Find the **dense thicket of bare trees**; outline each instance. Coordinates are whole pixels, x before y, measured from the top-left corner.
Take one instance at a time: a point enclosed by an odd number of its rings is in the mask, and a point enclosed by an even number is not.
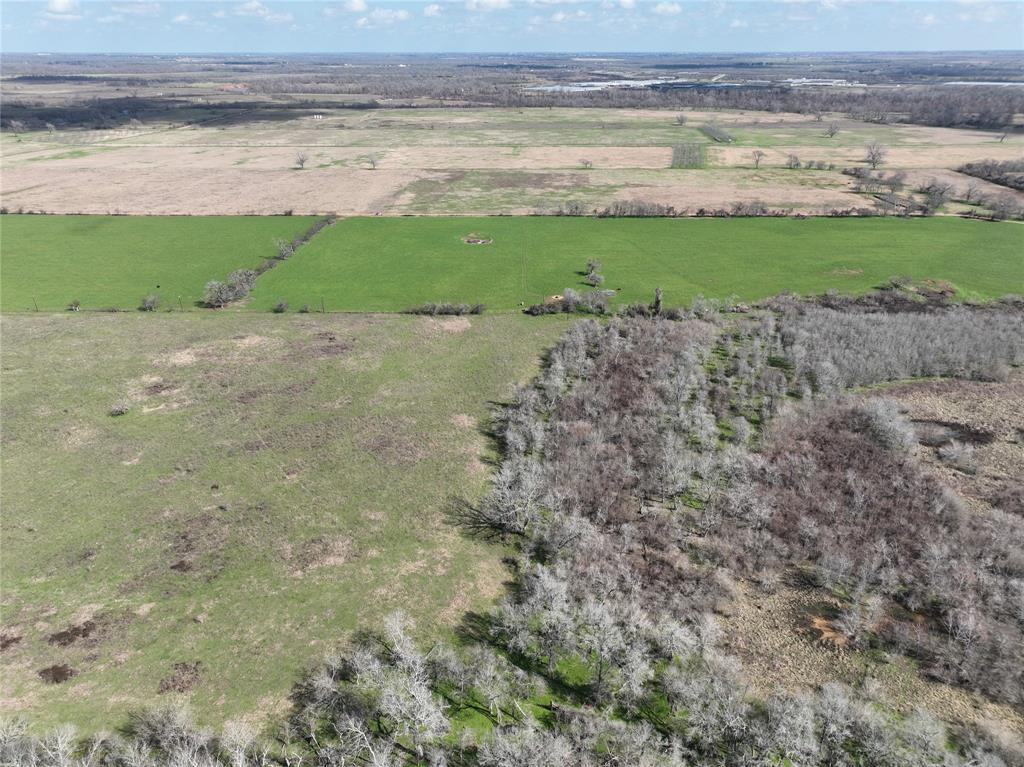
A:
[[[1020,191],[1024,191],[1024,160],[1009,160],[1005,161],[983,160],[964,164],[956,169],[960,172]]]
[[[940,375],[1004,381],[1011,365],[1024,364],[1024,315],[1017,312],[956,308],[930,313],[855,312],[813,307],[800,307],[783,323],[784,343],[798,375],[807,378],[818,390],[834,392],[840,389],[894,379]]]
[[[0,728],[0,761],[21,765],[192,765],[214,767],[257,765],[459,765],[463,767],[610,767],[614,765],[870,765],[1004,767],[1024,759],[1024,749],[996,729],[946,725],[920,709],[895,713],[873,694],[870,680],[851,689],[835,682],[800,693],[755,694],[738,662],[725,655],[712,610],[734,597],[736,578],[753,578],[772,588],[783,571],[800,574],[844,602],[845,612],[834,624],[856,644],[871,641],[914,655],[930,675],[1020,704],[1024,521],[1006,512],[971,513],[916,462],[917,438],[891,402],[837,397],[840,387],[928,373],[989,377],[989,371],[1022,360],[1021,314],[1011,301],[1000,307],[890,311],[864,300],[839,311],[783,299],[769,310],[725,317],[708,301],[695,302],[682,321],[665,321],[659,295],[644,318],[577,322],[549,353],[542,374],[497,414],[494,431],[503,455],[488,495],[478,504],[454,503],[452,516],[468,533],[502,539],[516,547],[515,586],[491,614],[466,616],[461,647],[418,648],[402,615],[391,616],[379,633],[364,633],[310,674],[294,693],[294,710],[269,739],[235,726],[220,735],[198,728],[174,709],[140,714],[123,734],[79,743],[67,729],[37,738],[15,723]],[[462,727],[468,716],[488,725]],[[896,362],[878,360],[878,348]]]

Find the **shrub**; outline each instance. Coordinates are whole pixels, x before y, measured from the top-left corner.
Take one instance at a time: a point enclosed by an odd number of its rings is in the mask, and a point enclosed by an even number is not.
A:
[[[272,309],[272,313],[283,313],[287,311],[288,307],[288,302],[282,299],[277,302]]]
[[[525,313],[536,316],[548,314],[561,313],[605,314],[608,310],[610,298],[615,295],[615,291],[607,290],[586,291],[581,293],[571,288],[566,288],[562,297],[555,300],[532,305],[524,310]]]
[[[407,314],[436,316],[441,315],[452,315],[456,316],[467,315],[478,315],[483,314],[487,306],[481,303],[471,304],[460,303],[456,304],[445,302],[443,303],[428,303],[417,306],[407,308],[402,312]]]
[[[67,310],[75,312],[80,311],[81,305],[80,300],[73,300],[67,305]]]
[[[977,470],[977,463],[973,446],[961,443],[953,439],[949,444],[943,446],[938,449],[938,455],[943,462],[959,470],[969,474],[974,474]]]
[[[113,417],[121,416],[127,414],[130,410],[130,404],[126,399],[122,399],[115,402],[108,411],[108,414]]]
[[[144,297],[141,302],[139,307],[141,311],[151,312],[156,310],[160,302],[159,295],[151,294]]]
[[[220,308],[234,301],[240,300],[249,294],[257,276],[257,271],[248,269],[232,271],[225,282],[215,281],[208,282],[205,288],[203,302],[205,306],[212,308]]]

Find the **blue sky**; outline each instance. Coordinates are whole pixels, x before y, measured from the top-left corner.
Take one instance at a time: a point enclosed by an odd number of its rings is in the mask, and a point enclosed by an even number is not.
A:
[[[946,0],[937,3],[926,0],[798,0],[771,2],[697,2],[690,0],[237,0],[228,3],[217,0],[0,0],[0,47],[7,52],[419,52],[654,51],[677,52],[742,51],[961,50],[1024,49],[1024,1]]]

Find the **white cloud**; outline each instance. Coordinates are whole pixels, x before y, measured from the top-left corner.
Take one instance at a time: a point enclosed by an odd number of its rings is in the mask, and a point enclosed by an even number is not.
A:
[[[376,9],[365,16],[360,17],[356,22],[356,26],[361,29],[370,29],[405,21],[409,19],[411,15],[408,10]]]
[[[581,10],[574,12],[568,12],[560,11],[555,13],[550,17],[552,22],[557,23],[563,23],[567,21],[581,21],[589,18],[589,14]]]
[[[345,13],[364,13],[369,9],[366,0],[347,0],[339,6],[330,6],[326,7],[322,10],[322,14],[326,17],[333,17]]]
[[[221,19],[225,18],[227,15],[226,10],[220,9],[211,14],[214,18]]]
[[[180,24],[191,23],[192,19],[190,15],[185,13],[182,13],[175,16],[172,20],[173,23]]]
[[[102,24],[106,24],[119,23],[124,21],[124,16],[120,14],[112,14],[106,15],[97,18],[97,22]]]
[[[933,13],[929,13],[924,15],[921,19],[921,24],[926,27],[935,25],[938,21],[937,17]]]
[[[47,4],[46,9],[42,14],[45,18],[60,21],[68,21],[83,18],[78,12],[78,0],[50,0]]]
[[[442,8],[439,4],[435,3],[431,3],[424,7],[423,11],[423,15],[429,17],[436,17],[440,16],[442,12]]]
[[[742,19],[733,18],[729,25],[730,28],[738,29],[739,28],[744,28],[748,26],[748,22]]]
[[[269,23],[285,23],[294,21],[294,16],[288,12],[273,12],[262,3],[261,0],[250,0],[236,7],[234,12],[236,15],[251,16],[262,18]]]
[[[659,2],[653,9],[653,13],[660,15],[676,15],[682,12],[681,4],[674,2]]]
[[[619,4],[621,8],[628,9],[633,9],[636,5],[636,0],[619,0]]]
[[[111,11],[116,14],[120,14],[138,16],[158,16],[161,11],[161,5],[157,2],[148,2],[144,0],[134,0],[127,2],[115,3],[111,5]]]
[[[466,7],[469,11],[489,11],[509,8],[511,5],[511,0],[467,0]]]
[[[376,9],[370,13],[370,18],[375,21],[385,23],[392,23],[398,21],[404,21],[409,19],[411,14],[406,10]]]

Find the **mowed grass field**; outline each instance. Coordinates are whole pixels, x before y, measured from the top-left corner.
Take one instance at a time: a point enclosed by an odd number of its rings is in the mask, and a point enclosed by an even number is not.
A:
[[[485,218],[357,218],[344,220],[323,231],[293,258],[259,278],[249,307],[266,311],[283,298],[294,310],[305,304],[330,311],[393,311],[429,301],[483,302],[495,310],[510,310],[562,292],[565,288],[588,289],[582,280],[588,258],[603,262],[604,288],[617,291],[616,302],[649,301],[655,287],[663,287],[668,304],[682,304],[698,294],[754,300],[786,290],[808,294],[832,288],[851,293],[867,291],[895,275],[952,282],[964,297],[991,298],[1024,291],[1024,226],[945,218],[798,219],[783,218],[715,219],[603,219],[556,217],[493,217]],[[472,233],[494,241],[486,245],[467,245],[462,239]]]
[[[159,294],[165,306],[191,306],[201,298],[206,281],[224,278],[233,269],[252,268],[276,253],[274,238],[290,239],[310,227],[316,217],[211,217],[47,216],[7,215],[0,217],[0,307],[3,311],[58,310],[77,300],[86,308],[136,308],[146,294]]]
[[[24,714],[41,728],[69,721],[88,730],[124,721],[127,711],[171,699],[187,699],[203,721],[217,724],[237,716],[261,717],[287,709],[289,691],[305,669],[357,627],[376,626],[390,610],[407,610],[424,640],[448,633],[468,609],[483,609],[502,594],[502,548],[464,539],[449,525],[445,511],[449,495],[477,499],[488,481],[491,446],[483,431],[491,402],[508,399],[514,385],[534,376],[540,355],[565,329],[567,320],[513,315],[436,319],[403,316],[279,315],[220,312],[164,313],[5,314],[0,321],[3,339],[2,517],[3,521],[1,707],[9,715]],[[45,683],[38,672],[64,665],[74,674],[61,684]],[[122,399],[130,410],[117,418],[107,412]]]

